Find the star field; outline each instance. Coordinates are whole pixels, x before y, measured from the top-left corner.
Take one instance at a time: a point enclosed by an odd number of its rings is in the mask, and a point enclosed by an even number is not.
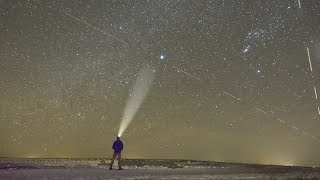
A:
[[[189,1],[185,0],[107,1],[77,1],[13,0],[15,1],[0,1],[1,62],[0,93],[0,157],[111,157],[111,145],[116,135],[126,102],[132,91],[132,87],[141,68],[147,65],[155,66],[155,77],[151,88],[141,107],[122,137],[125,144],[124,158],[135,158],[196,159],[203,160],[273,164],[319,166],[320,134],[320,103],[316,93],[320,91],[320,2],[316,0],[256,0],[252,1],[240,0]]]

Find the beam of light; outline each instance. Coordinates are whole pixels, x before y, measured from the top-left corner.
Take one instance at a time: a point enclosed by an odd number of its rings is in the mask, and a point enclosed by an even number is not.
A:
[[[128,43],[124,41],[121,39],[120,39],[109,33],[94,26],[81,19],[70,14],[65,12],[62,12],[66,15],[77,21],[90,27],[97,31],[98,31],[115,39],[120,42],[124,43],[124,44],[128,45]]]
[[[150,67],[144,67],[140,72],[138,77],[136,79],[135,86],[134,84],[132,94],[130,94],[130,95],[125,108],[124,111],[120,125],[119,131],[118,132],[118,136],[121,137],[124,131],[125,131],[129,124],[133,119],[136,113],[140,107],[150,88],[152,84],[154,73],[155,71]]]
[[[234,96],[229,93],[228,93],[224,91],[222,91],[223,93],[239,101],[241,100],[241,99]]]
[[[313,71],[312,66],[310,55],[310,52],[308,46],[307,49],[307,53],[309,62],[310,70]]]
[[[315,98],[316,99],[318,99],[318,96],[316,87],[314,85]]]
[[[177,70],[182,72],[189,76],[190,77],[191,77],[200,81],[201,79],[196,77],[193,75],[189,73],[174,66],[171,66],[176,69],[177,69]]]
[[[317,110],[318,108],[318,113],[320,116],[320,107],[318,105]]]
[[[301,7],[301,1],[300,0],[296,0],[298,1],[298,5],[300,9]]]

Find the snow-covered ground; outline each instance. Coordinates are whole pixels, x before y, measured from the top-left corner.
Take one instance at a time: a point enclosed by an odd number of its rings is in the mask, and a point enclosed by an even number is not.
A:
[[[292,167],[243,164],[222,163],[199,161],[167,160],[124,160],[124,170],[117,170],[116,162],[113,170],[109,170],[108,167],[109,160],[97,159],[5,159],[0,159],[0,179],[72,179],[297,179],[301,178],[306,179],[320,179],[320,168]]]

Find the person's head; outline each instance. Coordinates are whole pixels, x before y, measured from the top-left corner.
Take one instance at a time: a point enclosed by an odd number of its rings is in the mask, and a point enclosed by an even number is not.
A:
[[[120,140],[120,138],[121,137],[117,136],[117,140]]]

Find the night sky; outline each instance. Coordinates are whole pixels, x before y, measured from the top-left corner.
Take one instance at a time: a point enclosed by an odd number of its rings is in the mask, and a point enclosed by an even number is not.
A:
[[[125,147],[123,158],[187,159],[270,164],[320,166],[320,97],[316,97],[320,89],[320,0],[215,0],[211,1],[187,0],[86,1],[0,0],[0,51],[1,55],[0,68],[0,157],[101,157],[110,158],[112,154],[111,146],[117,134],[127,100],[141,69],[146,66],[152,66],[155,70],[152,86],[136,115],[122,137]]]

